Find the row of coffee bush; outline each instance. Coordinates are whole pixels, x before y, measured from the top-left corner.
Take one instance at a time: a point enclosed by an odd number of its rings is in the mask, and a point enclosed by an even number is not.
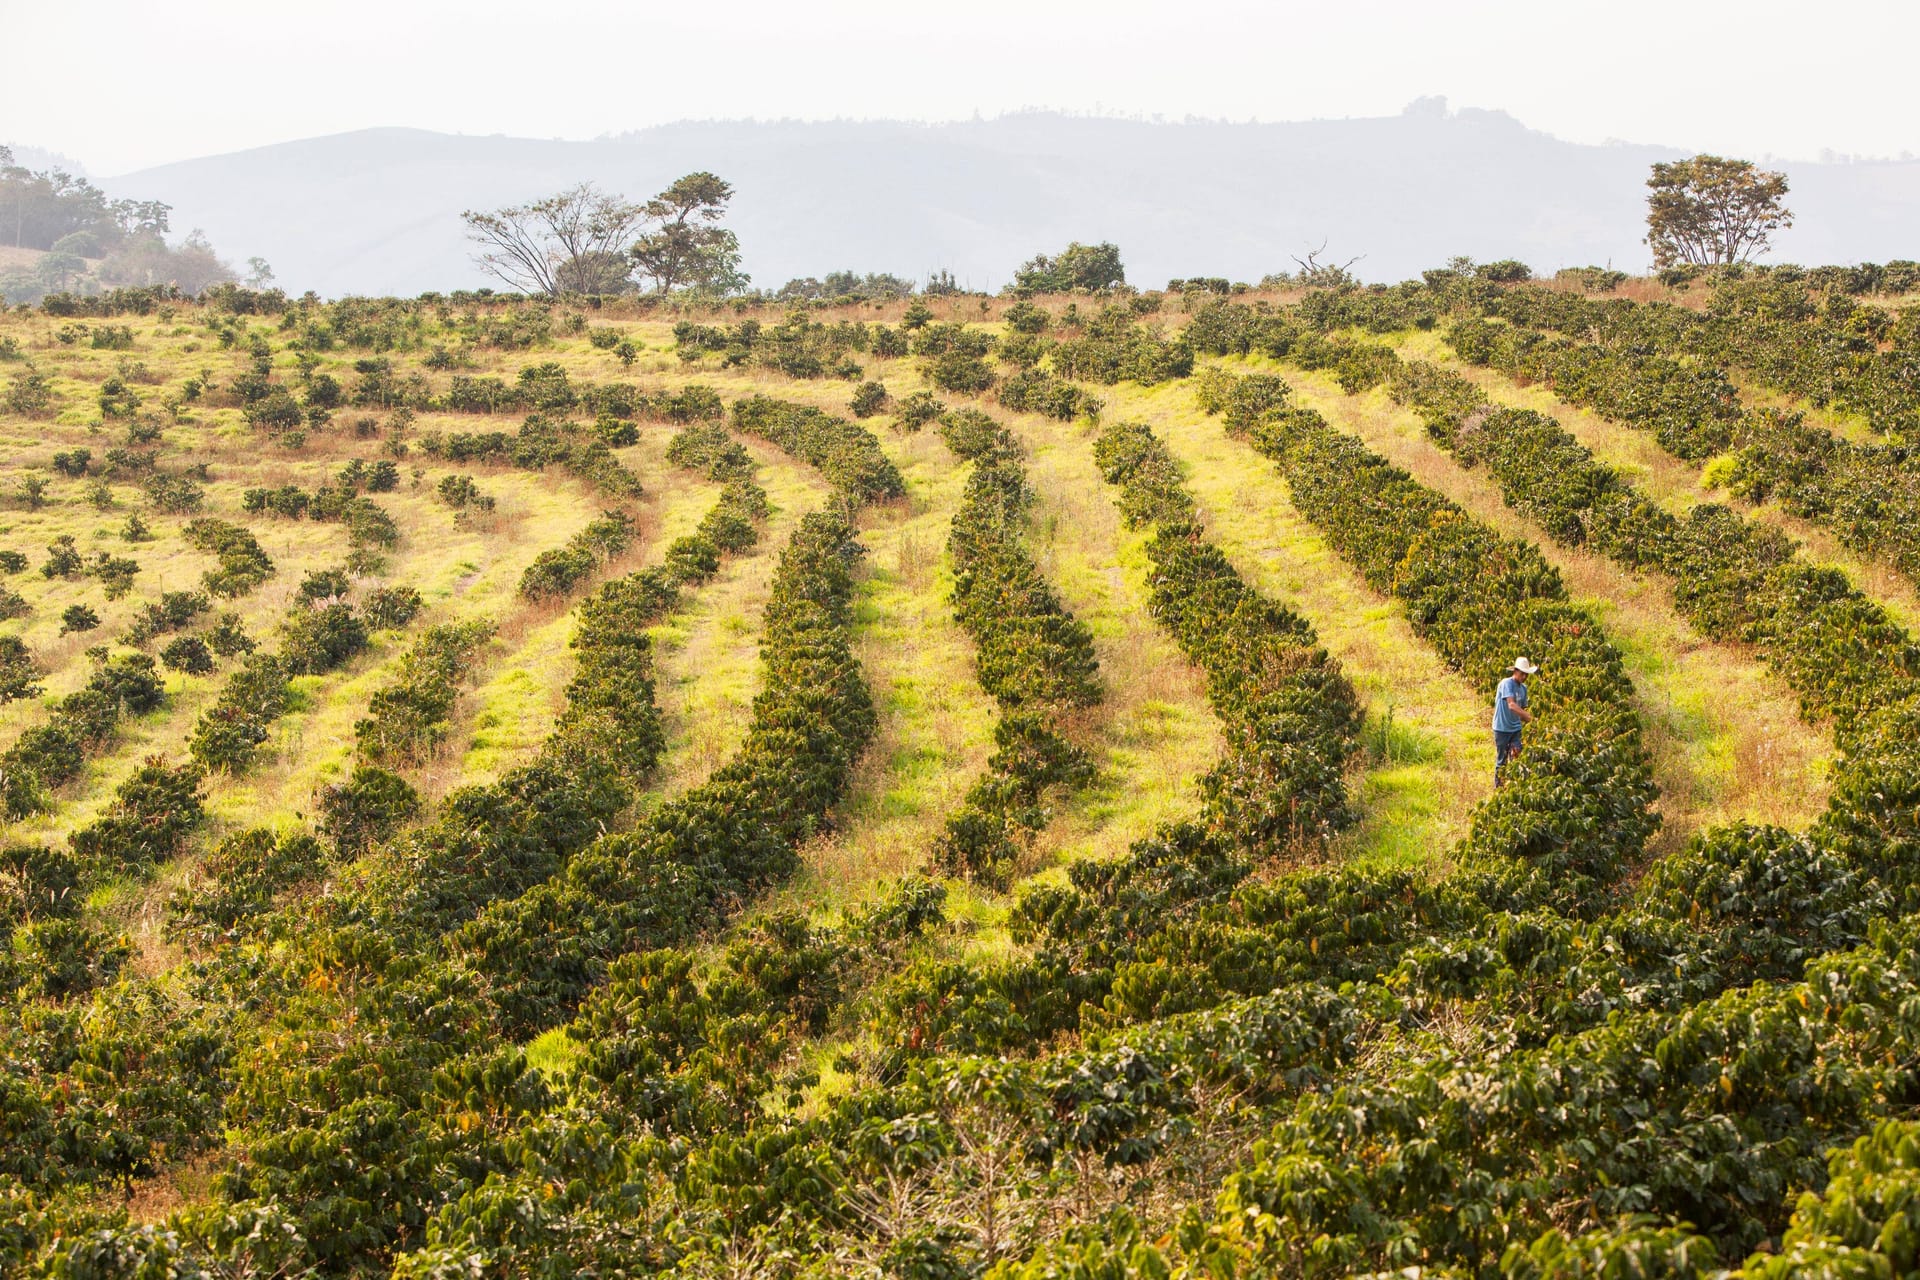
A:
[[[1034,495],[1028,483],[1020,443],[1007,429],[977,409],[957,409],[944,416],[940,432],[951,450],[972,464],[962,501],[953,519],[947,546],[955,574],[955,618],[975,642],[978,682],[1001,708],[992,757],[946,825],[935,851],[935,863],[946,870],[1003,891],[1011,882],[1021,854],[1049,817],[1044,801],[1049,790],[1085,783],[1095,772],[1091,759],[1062,730],[1069,712],[1097,704],[1103,698],[1091,633],[1064,605],[1025,546],[1025,529]]]

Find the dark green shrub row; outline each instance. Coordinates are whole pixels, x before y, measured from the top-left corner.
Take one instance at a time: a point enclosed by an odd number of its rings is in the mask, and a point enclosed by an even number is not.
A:
[[[631,518],[624,511],[610,510],[591,521],[571,538],[565,547],[548,549],[539,553],[523,573],[518,592],[529,600],[553,599],[568,595],[605,563],[625,553],[632,543],[633,527]]]
[[[256,750],[269,737],[269,726],[290,708],[292,696],[290,680],[283,663],[276,656],[256,654],[248,656],[214,704],[201,714],[189,739],[189,752],[197,762],[210,771],[240,774],[250,767]]]
[[[1015,877],[1018,861],[1051,818],[1044,802],[1049,791],[1081,788],[1093,782],[1097,770],[1087,753],[1058,732],[1043,712],[1029,708],[1005,710],[994,731],[995,748],[984,769],[949,818],[933,849],[933,861],[942,871],[1005,893]]]
[[[528,416],[517,432],[454,433],[424,432],[419,439],[420,448],[430,457],[455,463],[482,462],[538,470],[560,465],[590,485],[617,498],[638,498],[644,493],[639,478],[614,456],[608,442],[592,429],[537,413]]]
[[[185,837],[205,819],[199,787],[204,773],[195,763],[172,767],[158,756],[150,758],[116,789],[115,800],[103,816],[71,833],[70,844],[84,871],[83,876],[97,881],[121,872],[143,873],[176,853]]]
[[[1017,412],[1032,412],[1061,421],[1071,421],[1083,417],[1096,422],[1105,403],[1082,388],[1040,369],[1029,369],[999,381],[995,396],[1001,405]]]
[[[315,519],[330,520],[342,518],[346,506],[363,485],[369,492],[386,492],[397,488],[399,475],[396,465],[386,459],[363,467],[357,458],[349,467],[359,469],[351,480],[344,470],[340,487],[324,486],[310,493],[295,485],[285,485],[276,489],[250,488],[243,492],[243,508],[250,513],[270,514],[289,519],[298,519],[310,513]]]
[[[1182,336],[1169,340],[1161,332],[1142,323],[1130,307],[1108,305],[1083,324],[1079,336],[1058,341],[1050,349],[1053,371],[1063,378],[1112,385],[1126,380],[1149,386],[1190,375],[1193,367],[1193,351]]]
[[[948,414],[941,429],[950,449],[974,463],[952,524],[947,548],[955,571],[955,618],[974,641],[979,684],[1001,707],[993,757],[948,822],[935,850],[935,862],[948,871],[1004,891],[1010,882],[1017,859],[1048,819],[1043,800],[1049,789],[1088,783],[1095,771],[1086,754],[1059,731],[1062,713],[1098,703],[1103,696],[1090,631],[1067,610],[1024,545],[1024,531],[1033,495],[1027,483],[1018,440],[978,409]]]
[[[478,650],[491,638],[494,628],[489,621],[474,621],[458,624],[443,624],[429,628],[398,663],[394,679],[370,697],[367,716],[355,723],[356,749],[367,761],[383,765],[411,766],[420,764],[445,735],[461,677],[468,671]]]
[[[1045,708],[1085,707],[1097,703],[1102,697],[1090,631],[1070,615],[1024,545],[1024,528],[1033,496],[1027,483],[1017,440],[995,423],[982,443],[973,412],[944,433],[951,448],[974,463],[947,542],[955,573],[954,602],[956,619],[975,641],[979,680],[985,691],[1006,709],[1030,705]]]
[[[1512,377],[1546,384],[1563,399],[1651,432],[1666,451],[1695,462],[1727,449],[1738,434],[1744,416],[1736,389],[1721,371],[1646,350],[1612,350],[1593,343],[1546,335],[1493,320],[1464,316],[1447,330],[1447,342],[1470,364],[1494,367]]]
[[[274,564],[248,530],[234,524],[209,517],[199,517],[187,523],[181,534],[191,547],[217,557],[220,567],[203,575],[203,582],[209,592],[223,598],[236,598],[250,593],[275,572]]]
[[[1127,528],[1188,525],[1196,520],[1196,507],[1174,454],[1142,423],[1122,422],[1108,425],[1095,440],[1094,456],[1106,482],[1121,486],[1120,509]]]
[[[893,463],[886,457],[872,433],[854,423],[806,406],[757,395],[733,402],[732,425],[740,432],[762,438],[819,470],[846,502],[856,506],[905,497],[905,484]]]
[[[737,476],[753,474],[754,465],[751,455],[721,424],[713,423],[690,426],[677,433],[669,443],[666,456],[676,466],[704,471],[710,480],[723,481]]]
[[[1149,610],[1177,641],[1186,657],[1208,674],[1208,699],[1226,729],[1226,755],[1203,779],[1204,821],[1256,858],[1317,849],[1357,816],[1347,798],[1344,771],[1357,746],[1362,713],[1354,690],[1304,618],[1254,591],[1203,533],[1171,452],[1141,423],[1119,423],[1105,429],[1094,451],[1105,478],[1122,489],[1121,507],[1130,524],[1152,524],[1156,530],[1146,549],[1153,569]]]
[[[123,714],[141,715],[160,707],[166,698],[152,658],[143,654],[125,654],[103,663],[81,690],[54,701],[46,723],[26,728],[0,757],[0,801],[8,818],[17,819],[48,809],[52,802],[50,791],[78,776],[88,755],[102,750],[112,739]]]
[[[874,331],[857,321],[844,321],[828,324],[810,319],[804,310],[795,309],[778,325],[765,325],[751,318],[731,326],[713,326],[684,321],[675,326],[674,334],[680,359],[691,364],[711,354],[719,354],[723,367],[729,368],[752,364],[801,379],[831,377],[857,381],[863,373],[853,354],[866,352],[874,342]]]

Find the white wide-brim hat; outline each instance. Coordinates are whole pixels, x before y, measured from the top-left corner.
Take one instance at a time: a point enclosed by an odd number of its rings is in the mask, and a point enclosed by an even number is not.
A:
[[[1539,668],[1526,657],[1522,656],[1515,659],[1510,669],[1529,675],[1536,674]]]

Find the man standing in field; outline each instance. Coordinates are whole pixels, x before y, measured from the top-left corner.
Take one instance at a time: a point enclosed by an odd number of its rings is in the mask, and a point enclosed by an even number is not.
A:
[[[1507,676],[1499,683],[1494,701],[1492,725],[1496,754],[1495,787],[1502,785],[1505,763],[1518,755],[1521,748],[1523,726],[1534,718],[1528,707],[1527,681],[1539,668],[1522,655],[1514,661]]]

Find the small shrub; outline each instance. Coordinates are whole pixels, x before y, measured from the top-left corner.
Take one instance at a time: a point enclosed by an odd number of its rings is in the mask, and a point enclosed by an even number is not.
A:
[[[953,349],[933,358],[927,365],[926,375],[933,384],[943,390],[961,394],[977,394],[990,388],[994,382],[994,373],[983,358],[963,350]]]
[[[349,605],[342,603],[316,604],[310,608],[293,610],[284,626],[281,659],[290,675],[323,674],[342,665],[367,647],[369,638],[367,627]]]
[[[296,599],[302,604],[312,604],[319,601],[345,597],[351,589],[351,581],[348,574],[342,569],[309,570],[296,590]]]
[[[369,593],[364,603],[362,611],[369,627],[376,629],[392,629],[405,627],[424,609],[424,602],[419,592],[411,586],[399,586],[379,588]]]
[[[359,765],[346,782],[325,786],[316,794],[320,834],[333,843],[337,855],[343,859],[359,856],[374,844],[386,840],[421,810],[418,794],[403,777],[375,766]]]
[[[857,388],[850,402],[850,411],[857,420],[874,416],[884,411],[890,399],[884,385],[876,381],[865,381]]]
[[[192,675],[205,675],[216,669],[213,656],[206,642],[196,636],[182,636],[172,641],[160,653],[161,660],[169,669]]]
[[[41,566],[41,575],[47,579],[60,578],[70,579],[81,576],[85,573],[85,563],[76,548],[74,536],[70,535],[59,535],[48,547],[48,558]]]
[[[94,610],[83,604],[76,603],[64,610],[61,616],[62,625],[60,634],[82,633],[94,630],[100,625],[100,618]]]
[[[238,614],[230,610],[219,615],[214,625],[206,634],[206,642],[213,652],[223,658],[230,658],[251,653],[255,647],[255,643],[244,631]]]
[[[107,600],[118,600],[129,592],[140,569],[139,563],[131,558],[116,557],[104,551],[97,554],[89,569],[93,577],[102,583]]]
[[[456,511],[462,511],[469,508],[485,511],[494,509],[495,501],[492,497],[481,492],[470,475],[449,475],[442,478],[437,487],[437,492],[441,500]]]
[[[6,409],[17,416],[37,417],[46,413],[53,401],[51,382],[30,363],[9,385],[5,398]]]

